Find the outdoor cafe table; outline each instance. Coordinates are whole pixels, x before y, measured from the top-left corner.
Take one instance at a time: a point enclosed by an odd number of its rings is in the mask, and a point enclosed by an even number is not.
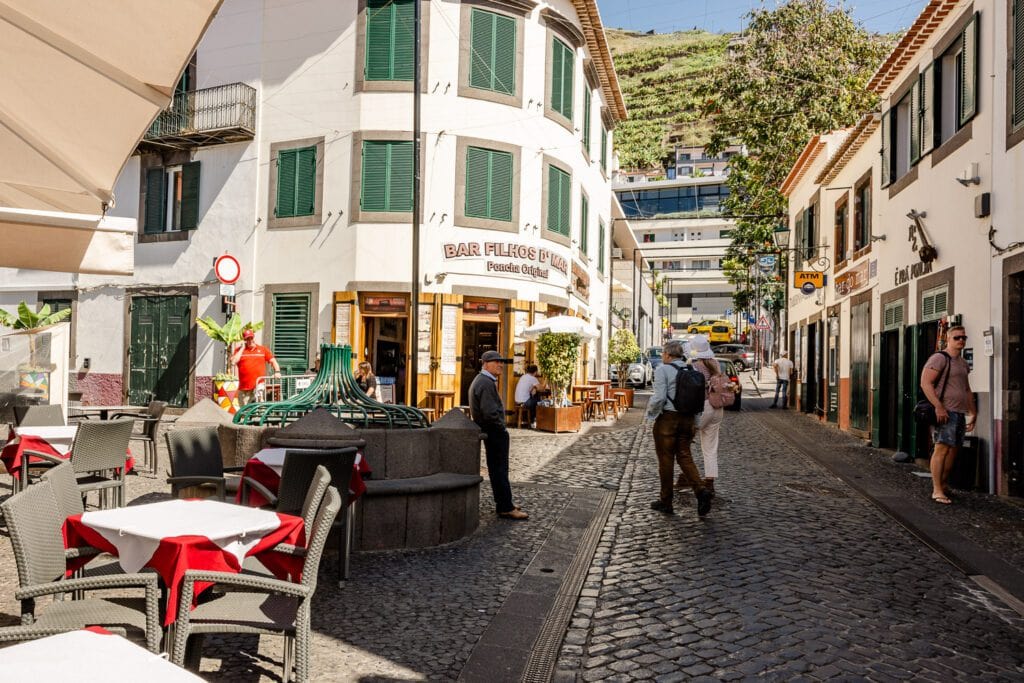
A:
[[[435,418],[439,418],[445,414],[449,408],[445,408],[449,400],[454,401],[454,391],[450,390],[434,389],[427,389],[425,393],[430,402],[430,407],[434,410]]]
[[[77,425],[59,426],[14,427],[12,439],[0,450],[0,460],[15,480],[20,480],[23,452],[27,450],[39,452],[66,459],[69,455],[78,427]],[[127,452],[127,470],[131,471],[135,462]],[[30,464],[46,462],[39,458],[32,456]]]
[[[124,572],[133,573],[147,567],[154,569],[166,585],[168,597],[165,626],[175,622],[179,591],[185,572],[190,569],[239,573],[244,557],[255,556],[279,578],[297,577],[300,573],[302,558],[285,556],[278,553],[261,553],[281,543],[303,546],[305,542],[303,521],[300,517],[205,499],[201,500],[174,500],[85,513],[68,517],[64,526],[65,547],[88,545],[117,556]],[[73,571],[85,563],[69,564],[69,571]],[[196,584],[200,593],[210,584]]]
[[[148,408],[145,407],[126,405],[108,405],[104,406],[75,406],[69,407],[69,417],[82,417],[97,416],[102,420],[108,420],[111,413],[117,413],[122,412],[143,415]]]
[[[10,646],[0,650],[0,668],[6,681],[48,681],[73,680],[77,683],[107,683],[144,681],[151,683],[199,682],[203,679],[157,655],[123,638],[96,627],[59,634]]]
[[[285,455],[287,448],[265,448],[255,453],[245,464],[242,475],[243,479],[249,477],[266,488],[275,495],[279,490]],[[361,451],[358,451],[349,484],[350,504],[360,497],[367,490],[362,476],[372,473]],[[235,499],[236,503],[255,507],[259,507],[270,503],[257,491],[250,488],[245,501],[241,500],[244,486],[240,486]]]
[[[574,385],[572,389],[572,399],[574,403],[578,402],[582,403],[586,398],[590,397],[592,393],[597,391],[600,387],[590,384],[581,384],[579,385]]]

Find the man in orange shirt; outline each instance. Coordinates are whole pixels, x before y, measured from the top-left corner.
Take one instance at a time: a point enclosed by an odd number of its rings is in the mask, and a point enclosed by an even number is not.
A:
[[[269,363],[273,368],[275,377],[280,377],[280,367],[273,354],[268,348],[254,343],[254,333],[250,328],[243,331],[243,346],[239,347],[233,354],[231,360],[232,365],[236,367],[239,379],[239,390],[238,397],[240,405],[246,405],[254,400],[257,379],[266,374],[266,364]]]

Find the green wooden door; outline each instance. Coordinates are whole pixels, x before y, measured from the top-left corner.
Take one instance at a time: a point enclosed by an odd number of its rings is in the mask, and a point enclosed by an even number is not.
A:
[[[871,354],[870,302],[864,302],[851,308],[850,373],[851,378],[850,427],[867,432],[869,423],[871,375],[872,369],[870,364]]]
[[[189,382],[191,313],[189,296],[165,296],[145,295],[132,297],[130,305],[131,331],[129,350],[129,377],[127,399],[131,405],[144,405],[153,400],[166,401],[170,406],[187,407]]]

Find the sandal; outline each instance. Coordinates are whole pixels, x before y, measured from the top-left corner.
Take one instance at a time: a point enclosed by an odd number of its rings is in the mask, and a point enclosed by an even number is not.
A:
[[[949,505],[953,502],[949,498],[944,495],[938,496],[933,495],[931,498],[932,502],[943,505]]]

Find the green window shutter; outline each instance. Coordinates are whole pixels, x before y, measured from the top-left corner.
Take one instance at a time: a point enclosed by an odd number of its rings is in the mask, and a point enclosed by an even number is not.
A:
[[[1013,16],[1012,91],[1013,103],[1012,125],[1016,127],[1024,122],[1024,0],[1013,0]]]
[[[465,212],[467,216],[502,221],[512,221],[512,197],[513,157],[510,153],[468,146],[466,165],[466,199]]]
[[[920,130],[920,156],[924,156],[934,148],[934,82],[935,72],[934,65],[930,63],[921,74],[919,78],[919,97],[920,101],[919,108]]]
[[[562,74],[560,79],[561,91],[560,102],[561,104],[560,113],[572,122],[573,115],[574,74],[575,60],[575,54],[572,49],[567,46],[556,39],[557,46],[560,46],[563,53],[561,61]]]
[[[295,216],[315,214],[316,186],[317,150],[315,146],[296,150],[295,210]]]
[[[570,238],[571,230],[571,175],[562,172],[560,179],[560,199],[561,214],[560,218],[561,234]]]
[[[506,152],[490,151],[489,184],[489,196],[490,200],[489,219],[510,222],[512,218],[512,210],[513,198],[512,194],[513,178],[513,154]]]
[[[285,373],[291,372],[304,371],[308,368],[309,358],[309,329],[310,295],[306,293],[290,293],[286,294],[273,294],[273,329],[271,348],[279,363]]]
[[[165,231],[166,191],[167,182],[164,168],[151,168],[146,171],[146,192],[144,226],[144,233],[159,233]]]
[[[607,171],[608,140],[607,130],[602,125],[601,132],[601,150],[600,163],[602,171]]]
[[[513,18],[474,8],[471,14],[471,41],[470,86],[511,95],[515,93],[516,51],[516,22]]]
[[[201,162],[195,161],[182,165],[182,183],[181,216],[180,226],[182,230],[192,230],[198,228],[199,216],[200,174]]]
[[[585,95],[583,113],[583,126],[582,130],[583,146],[586,153],[589,157],[591,150],[591,114],[593,94],[589,87],[585,89]]]
[[[589,211],[589,201],[587,196],[581,192],[581,202],[580,241],[580,250],[584,255],[588,254]]]
[[[965,125],[977,113],[977,74],[978,40],[978,14],[976,14],[967,25],[962,34],[962,50],[961,69],[959,126]]]
[[[277,161],[277,193],[275,214],[277,218],[295,217],[295,198],[297,167],[297,150],[293,149],[279,151]]]
[[[598,266],[599,272],[604,273],[605,269],[605,254],[606,228],[603,220],[599,218],[598,253]]]
[[[366,80],[391,81],[413,81],[413,29],[414,11],[413,0],[368,0],[366,8],[366,40],[364,74]]]
[[[388,143],[389,159],[388,202],[388,211],[395,212],[412,212],[413,158],[413,141],[396,141]]]
[[[921,150],[921,124],[920,117],[921,113],[920,102],[920,79],[912,85],[910,99],[910,137],[909,144],[910,166],[914,165],[920,160]]]
[[[552,54],[550,106],[553,111],[562,112],[562,92],[563,64],[564,54],[562,48],[562,43],[556,39],[553,39]]]
[[[569,237],[570,231],[571,209],[570,205],[571,193],[571,176],[555,167],[549,164],[548,195],[548,221],[547,230]]]
[[[880,183],[883,188],[888,186],[891,182],[891,153],[892,149],[891,140],[889,139],[891,126],[892,109],[883,113],[881,121],[881,147],[880,151],[881,161],[881,174]]]
[[[363,211],[380,212],[407,212],[412,210],[412,161],[413,143],[409,141],[363,141],[360,206]]]

